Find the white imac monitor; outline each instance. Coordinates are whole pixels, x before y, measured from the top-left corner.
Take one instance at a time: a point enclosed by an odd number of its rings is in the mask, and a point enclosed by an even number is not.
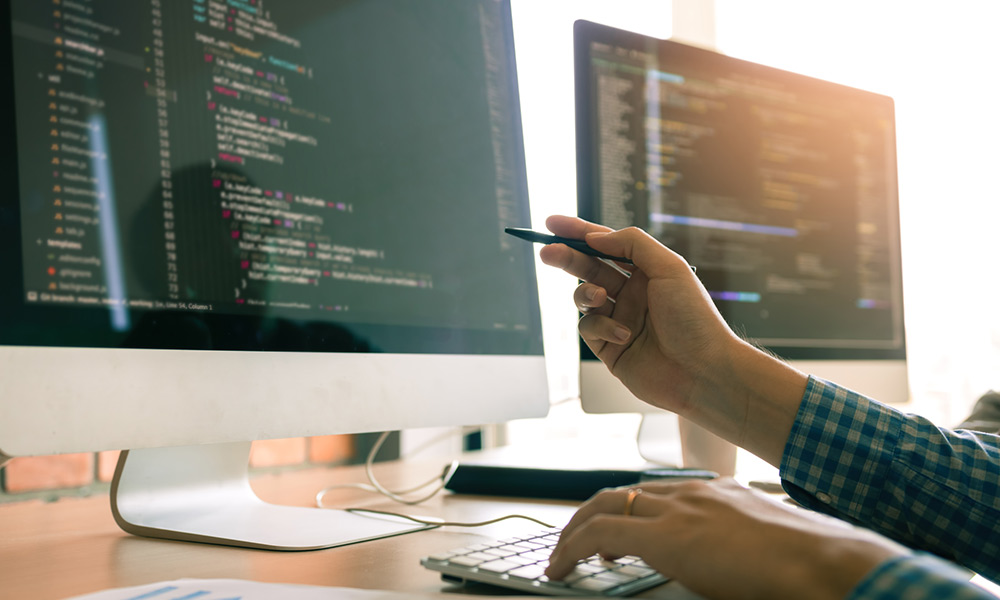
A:
[[[656,39],[588,22],[577,22],[575,29],[579,215],[615,228],[638,225],[696,265],[697,273],[732,329],[804,371],[839,383],[884,402],[899,403],[908,399],[902,287],[893,99],[752,63],[667,40]],[[581,393],[584,409],[591,412],[653,411],[635,398],[583,346]]]
[[[13,456],[125,449],[112,488],[112,509],[122,528],[138,534],[275,549],[319,548],[405,532],[413,525],[337,511],[265,505],[254,496],[247,481],[247,458],[251,440],[497,422],[547,413],[548,397],[532,249],[502,232],[529,221],[509,2],[492,0],[204,1],[179,3],[165,0],[43,3],[32,0],[0,1],[0,56],[6,109],[1,118],[8,193],[0,199],[0,451]]]

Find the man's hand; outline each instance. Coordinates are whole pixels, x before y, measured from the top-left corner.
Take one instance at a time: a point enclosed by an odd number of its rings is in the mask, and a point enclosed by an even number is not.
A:
[[[541,250],[542,261],[585,281],[575,290],[574,301],[584,315],[579,324],[581,336],[595,354],[637,397],[668,410],[683,412],[691,396],[691,387],[697,384],[707,370],[716,369],[725,360],[729,347],[738,343],[686,261],[641,230],[634,228],[613,232],[607,228],[574,218],[554,216],[547,220],[548,228],[558,235],[586,240],[594,248],[603,251],[611,250],[634,261],[635,267],[621,265],[620,269],[560,245],[547,246]]]
[[[856,528],[835,519],[783,504],[743,487],[731,479],[643,484],[641,493],[633,495],[628,517],[624,513],[629,490],[623,488],[601,492],[583,505],[567,525],[551,557],[547,575],[558,580],[570,573],[577,562],[597,554],[610,560],[627,555],[638,555],[651,567],[707,598],[793,598],[844,598],[871,569],[891,557],[908,553],[905,548],[868,530]]]
[[[541,260],[584,281],[574,292],[574,301],[584,315],[579,322],[580,334],[595,354],[639,399],[678,414],[778,466],[806,384],[806,376],[739,338],[720,315],[708,293],[685,260],[636,227],[616,231],[572,217],[552,216],[545,223],[557,235],[579,239],[607,254],[629,258],[635,266],[609,264],[556,243],[540,249]]]

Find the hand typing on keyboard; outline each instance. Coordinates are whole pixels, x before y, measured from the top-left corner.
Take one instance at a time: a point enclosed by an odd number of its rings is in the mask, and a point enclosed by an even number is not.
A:
[[[559,539],[559,529],[547,529],[535,533],[451,550],[426,557],[422,562],[425,567],[439,571],[452,578],[477,581],[535,593],[554,595],[629,595],[661,583],[666,580],[637,557],[619,557],[613,561],[592,557],[577,564],[559,581],[551,581],[545,574],[549,558]]]
[[[729,479],[643,484],[640,494],[634,488],[603,491],[584,504],[566,526],[545,573],[553,581],[567,580],[581,561],[591,561],[595,555],[609,562],[626,555],[642,557],[644,564],[707,598],[802,598],[804,589],[842,599],[872,567],[893,554],[905,552],[902,547],[870,531],[853,527],[835,519],[776,502]]]

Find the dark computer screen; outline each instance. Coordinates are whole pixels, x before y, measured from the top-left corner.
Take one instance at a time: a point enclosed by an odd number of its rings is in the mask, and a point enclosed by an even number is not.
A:
[[[318,0],[147,0],[42,2],[14,0],[2,3],[5,114],[2,140],[9,158],[7,194],[0,200],[0,244],[3,250],[0,332],[1,344],[160,348],[542,354],[532,250],[503,233],[504,227],[529,223],[509,3],[490,0],[384,1]]]
[[[576,30],[579,214],[614,228],[637,225],[689,260],[727,321],[738,332],[788,358],[902,358],[904,346],[893,102],[891,98],[751,63],[671,41],[660,40],[580,21]]]

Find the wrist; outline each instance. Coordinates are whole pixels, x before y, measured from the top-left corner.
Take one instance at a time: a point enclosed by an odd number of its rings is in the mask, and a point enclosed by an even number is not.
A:
[[[845,538],[843,539],[824,539],[817,552],[815,544],[810,550],[816,554],[816,561],[809,564],[807,573],[800,573],[803,577],[801,583],[817,591],[817,597],[840,599],[846,598],[860,585],[862,581],[880,565],[891,559],[909,553],[906,549],[888,541],[876,541],[864,539]]]
[[[689,402],[679,414],[778,467],[809,378],[781,360],[743,340],[734,336],[721,353],[719,360],[705,365]]]
[[[804,509],[787,507],[791,519],[777,519],[769,532],[773,563],[781,568],[780,576],[773,579],[777,584],[771,597],[795,599],[803,597],[803,590],[809,590],[808,597],[819,599],[843,599],[848,597],[880,566],[897,557],[908,555],[912,552],[903,546],[870,530],[849,524],[834,518]]]

